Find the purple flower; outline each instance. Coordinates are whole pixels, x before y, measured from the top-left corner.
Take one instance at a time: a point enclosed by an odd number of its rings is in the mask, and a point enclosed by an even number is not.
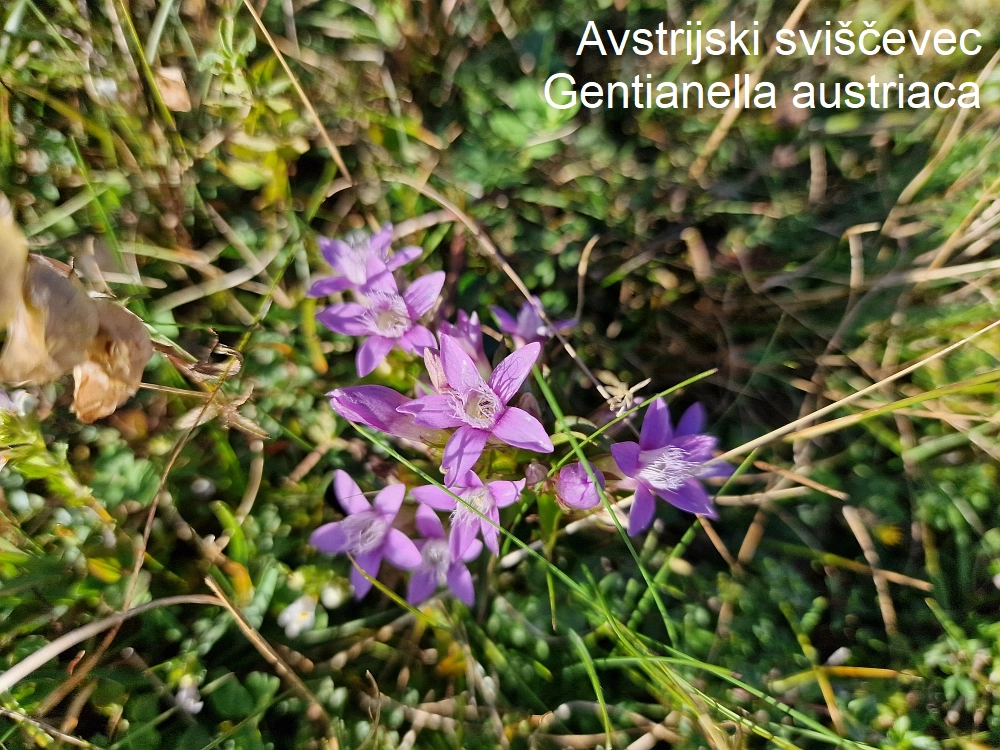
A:
[[[470,606],[474,603],[474,591],[472,577],[466,565],[480,555],[483,545],[478,539],[474,539],[461,557],[453,557],[441,522],[434,510],[426,505],[419,505],[416,514],[416,525],[426,541],[416,542],[423,561],[413,572],[410,580],[407,598],[411,604],[418,604],[433,594],[438,587],[447,585],[458,599]]]
[[[445,321],[441,322],[438,328],[438,333],[454,338],[475,363],[478,370],[484,378],[488,378],[492,370],[491,364],[485,353],[483,346],[483,335],[480,321],[476,311],[469,315],[463,310],[459,310],[457,314],[457,324],[452,324]]]
[[[463,559],[475,541],[476,535],[481,531],[485,544],[495,555],[499,553],[498,535],[499,517],[499,508],[506,507],[517,501],[526,484],[524,479],[515,482],[500,480],[484,484],[473,472],[468,472],[456,483],[449,485],[448,489],[466,502],[460,503],[448,492],[434,485],[429,485],[415,488],[411,494],[419,502],[438,510],[452,512],[449,550],[453,559]],[[476,509],[493,523],[484,520],[468,506]]]
[[[451,478],[462,477],[474,466],[491,437],[505,444],[542,453],[552,452],[553,446],[540,421],[520,408],[507,406],[528,375],[540,351],[540,344],[533,343],[513,353],[501,362],[485,382],[473,362],[453,337],[441,335],[441,365],[447,386],[437,394],[423,396],[397,408],[401,413],[414,414],[414,424],[441,429],[458,428],[447,442],[442,459],[442,471]]]
[[[705,465],[711,458],[717,441],[714,437],[701,433],[705,423],[705,413],[701,404],[694,404],[685,411],[675,432],[672,427],[668,407],[663,399],[658,399],[649,408],[642,425],[639,443],[627,442],[612,445],[611,451],[618,468],[627,476],[635,479],[637,486],[629,521],[628,534],[633,535],[645,529],[651,521],[655,510],[655,495],[684,511],[715,518],[717,514],[707,493],[698,481],[699,477],[728,476],[735,470],[725,462]]]
[[[411,403],[411,399],[385,386],[373,385],[362,385],[335,389],[327,394],[334,411],[343,418],[352,422],[361,424],[396,437],[428,444],[444,445],[448,437],[445,431],[416,425],[413,415],[399,411],[398,407]]]
[[[320,279],[313,284],[309,291],[310,297],[321,297],[352,288],[365,295],[374,281],[383,282],[386,275],[419,257],[423,253],[419,247],[406,247],[392,256],[388,255],[392,237],[392,224],[386,224],[378,233],[370,237],[362,233],[351,233],[343,240],[332,240],[321,236],[318,242],[322,254],[335,272],[334,276]]]
[[[566,466],[561,469],[556,484],[556,490],[558,497],[565,505],[577,510],[586,510],[597,506],[601,502],[600,493],[581,462],[577,462]],[[605,478],[602,472],[591,464],[591,469],[602,490],[605,486]]]
[[[526,301],[519,310],[516,320],[513,316],[501,308],[497,307],[490,307],[491,311],[495,317],[502,332],[511,336],[517,350],[533,342],[542,344],[555,335],[555,331],[562,332],[568,330],[578,322],[574,319],[552,323],[551,327],[543,321],[538,311],[542,308],[541,301],[533,295],[530,301]]]
[[[312,545],[326,554],[353,554],[356,565],[375,578],[378,574],[383,557],[399,568],[410,570],[421,564],[421,555],[412,541],[402,531],[391,527],[407,490],[404,485],[390,485],[379,492],[371,506],[356,483],[345,471],[339,469],[334,475],[334,489],[340,503],[348,515],[344,520],[323,525],[314,531],[310,539]],[[357,600],[363,598],[371,588],[371,584],[356,568],[351,571],[351,580]]]
[[[358,349],[356,360],[358,375],[363,377],[369,374],[381,363],[392,348],[398,346],[405,351],[412,352],[437,345],[429,329],[415,322],[430,310],[436,302],[445,278],[444,272],[435,272],[417,278],[401,296],[391,275],[386,275],[379,287],[368,292],[365,298],[367,304],[349,303],[334,304],[317,314],[317,318],[333,331],[347,335],[368,337]]]

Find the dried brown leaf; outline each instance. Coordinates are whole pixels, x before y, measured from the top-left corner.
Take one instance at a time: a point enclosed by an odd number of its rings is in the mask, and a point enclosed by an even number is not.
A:
[[[75,384],[73,410],[81,422],[90,423],[111,414],[138,390],[145,367],[152,355],[153,349],[148,332],[140,319],[123,307],[107,300],[93,300],[99,316],[99,329],[86,352],[86,359],[74,368]]]
[[[41,385],[57,379],[84,360],[87,345],[98,331],[98,314],[93,302],[78,284],[54,264],[39,256],[31,255],[27,260],[19,292],[14,292],[13,315],[7,322],[7,339],[0,361],[0,381],[15,385],[28,384]]]

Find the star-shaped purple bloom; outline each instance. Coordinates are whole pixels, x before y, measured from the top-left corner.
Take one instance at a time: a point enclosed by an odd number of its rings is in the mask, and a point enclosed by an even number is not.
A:
[[[332,305],[317,314],[317,318],[333,331],[350,336],[366,336],[364,343],[359,347],[356,358],[357,372],[362,377],[368,375],[381,363],[392,348],[397,345],[406,352],[422,352],[424,348],[437,345],[432,333],[417,321],[433,307],[437,300],[445,279],[445,272],[436,272],[417,278],[401,296],[391,275],[386,275],[376,289],[370,290],[365,297],[366,304],[346,303]]]
[[[391,224],[386,224],[379,232],[372,236],[355,233],[342,240],[321,237],[318,243],[323,256],[335,271],[335,275],[317,280],[309,290],[309,297],[321,297],[352,288],[365,295],[374,280],[382,281],[395,270],[421,256],[422,250],[418,247],[408,246],[389,257],[393,228]]]
[[[705,413],[701,404],[694,404],[685,411],[675,431],[672,427],[668,407],[662,398],[650,405],[641,428],[639,443],[625,442],[612,445],[611,451],[618,468],[627,476],[635,479],[637,486],[629,519],[628,534],[633,535],[645,529],[651,521],[655,510],[655,495],[684,511],[715,518],[717,514],[708,495],[699,482],[699,478],[731,475],[734,470],[730,465],[719,462],[709,464],[717,439],[701,432],[705,423]]]
[[[484,545],[476,538],[461,557],[453,557],[442,523],[434,510],[426,505],[420,505],[416,512],[416,526],[426,540],[416,543],[422,557],[422,563],[413,571],[409,585],[407,599],[411,604],[418,604],[433,594],[439,586],[447,585],[458,599],[470,606],[474,603],[474,590],[472,578],[466,564],[479,556]]]
[[[518,500],[525,485],[525,480],[512,481],[500,480],[484,484],[476,474],[469,472],[457,482],[448,486],[450,491],[466,502],[460,503],[448,492],[434,485],[429,485],[415,488],[411,493],[417,501],[437,510],[452,512],[449,548],[453,559],[462,559],[476,540],[477,534],[481,532],[485,544],[495,555],[499,553],[499,508],[507,507]],[[493,523],[484,520],[468,506],[476,509]]]
[[[601,501],[599,492],[582,463],[578,462],[566,466],[561,469],[556,482],[556,490],[558,498],[568,507],[578,510],[586,510],[597,506]],[[602,490],[605,486],[605,478],[602,472],[591,464],[591,469]]]
[[[555,335],[555,331],[563,332],[575,326],[578,321],[574,319],[552,323],[551,327],[543,321],[538,311],[541,307],[541,301],[533,295],[530,301],[526,301],[520,308],[516,320],[512,315],[501,308],[495,306],[490,308],[502,332],[511,336],[517,350],[531,343],[535,342],[542,344]]]
[[[342,521],[325,524],[314,531],[310,539],[312,545],[326,554],[352,554],[357,565],[375,579],[378,574],[383,557],[399,568],[410,570],[420,565],[422,558],[414,543],[401,531],[391,527],[402,503],[407,489],[402,485],[389,485],[376,495],[373,505],[369,503],[356,483],[344,470],[338,470],[334,476],[334,490],[341,505],[348,515]],[[362,599],[373,585],[357,569],[353,569],[350,578],[357,599]]]
[[[463,477],[475,464],[491,437],[505,444],[541,453],[553,452],[553,444],[539,421],[520,408],[507,406],[527,377],[540,351],[540,344],[533,343],[507,356],[491,374],[488,382],[480,375],[474,362],[455,339],[441,334],[441,365],[447,386],[437,394],[423,396],[398,407],[397,411],[414,415],[414,424],[441,429],[458,428],[447,442],[442,459],[442,471],[451,478]]]

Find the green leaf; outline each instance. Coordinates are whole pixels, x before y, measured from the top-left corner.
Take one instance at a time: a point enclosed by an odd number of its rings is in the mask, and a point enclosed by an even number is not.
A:
[[[223,717],[232,719],[245,717],[254,711],[256,703],[253,696],[248,689],[235,679],[229,679],[219,685],[217,689],[208,696],[212,707]]]

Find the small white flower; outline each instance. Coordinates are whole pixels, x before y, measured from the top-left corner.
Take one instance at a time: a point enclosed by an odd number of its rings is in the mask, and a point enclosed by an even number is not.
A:
[[[993,584],[994,584],[996,588],[1000,589],[1000,572],[993,577]]]
[[[315,622],[315,612],[317,604],[317,599],[310,595],[303,595],[294,601],[283,610],[278,618],[278,624],[284,628],[287,637],[294,638],[311,629]]]
[[[200,699],[200,694],[194,678],[189,675],[184,675],[180,681],[178,690],[175,699],[175,704],[182,710],[190,714],[197,714],[202,710],[204,703]]]

